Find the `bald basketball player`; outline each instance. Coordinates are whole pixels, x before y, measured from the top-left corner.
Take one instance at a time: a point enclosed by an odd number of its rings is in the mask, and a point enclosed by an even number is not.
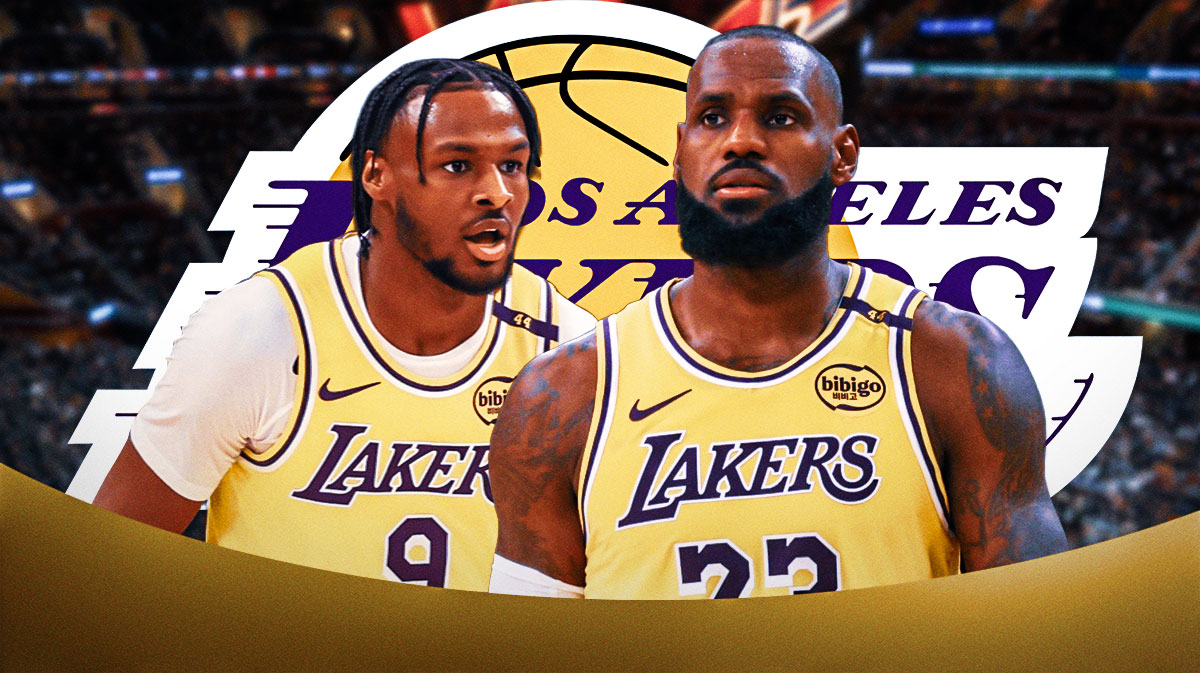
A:
[[[357,234],[308,247],[207,302],[183,330],[154,394],[135,420],[129,439],[95,499],[96,504],[169,530],[181,531],[209,499],[208,541],[254,554],[342,572],[441,587],[486,590],[495,538],[487,448],[491,424],[513,377],[533,356],[594,327],[594,318],[561,297],[547,282],[513,265],[514,248],[540,146],[535,112],[521,88],[504,72],[477,62],[437,59],[407,63],[380,82],[366,99],[351,142]]]
[[[646,599],[763,596],[838,590],[923,579],[1002,565],[1066,550],[1065,538],[1045,487],[1043,407],[1029,369],[1010,339],[987,319],[931,300],[924,293],[857,265],[831,261],[826,242],[832,190],[853,178],[861,145],[855,127],[842,123],[841,85],[830,63],[805,41],[779,28],[753,27],[720,35],[706,45],[690,74],[674,167],[683,250],[696,259],[693,277],[672,283],[601,322],[594,333],[533,360],[515,381],[492,437],[492,475],[499,525],[491,591],[540,595]]]

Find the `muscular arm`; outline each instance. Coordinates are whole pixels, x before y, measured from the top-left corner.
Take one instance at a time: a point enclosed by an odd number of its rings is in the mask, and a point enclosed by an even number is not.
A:
[[[190,500],[176,493],[147,465],[135,448],[131,440],[128,439],[96,495],[93,504],[134,519],[173,532],[182,533],[193,519],[202,502]]]
[[[1053,507],[1045,481],[1045,421],[1042,403],[1028,366],[1011,340],[993,323],[977,315],[956,310],[940,302],[925,301],[916,312],[912,346],[914,378],[946,486],[951,524],[961,544],[964,569],[969,571],[1013,563],[1067,550],[1063,528]]]
[[[492,435],[489,462],[489,471],[499,525],[496,555],[534,569],[556,580],[581,588],[585,582],[584,540],[577,507],[578,473],[593,410],[597,372],[596,343],[593,333],[539,356],[525,367],[510,389]]]

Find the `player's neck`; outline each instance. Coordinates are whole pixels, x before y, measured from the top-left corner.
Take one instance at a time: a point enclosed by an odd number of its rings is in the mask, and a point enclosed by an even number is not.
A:
[[[407,353],[426,356],[445,353],[467,340],[479,327],[483,320],[487,302],[487,295],[473,295],[450,288],[431,274],[401,244],[375,237],[368,258],[359,258],[363,296],[369,318],[381,335],[395,347]]]
[[[696,263],[693,277],[678,286],[671,298],[672,312],[685,340],[699,353],[712,361],[736,369],[751,371],[768,369],[791,359],[816,339],[829,321],[842,293],[849,271],[845,265],[831,261],[825,245],[815,245],[777,266],[752,268]]]

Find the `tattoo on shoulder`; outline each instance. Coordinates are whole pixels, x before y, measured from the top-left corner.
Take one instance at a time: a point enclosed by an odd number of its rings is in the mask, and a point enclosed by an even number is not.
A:
[[[565,394],[571,392],[563,388],[562,373],[566,359],[586,357],[597,349],[594,334],[567,343],[536,358],[521,373],[514,387],[519,387],[519,395],[504,407],[501,418],[506,422],[497,424],[492,443],[527,447],[529,457],[542,456],[549,460],[572,452],[564,450],[582,423],[585,434],[594,402],[591,394]],[[571,405],[572,398],[577,398],[582,402]]]
[[[1045,439],[1032,433],[1044,434],[1044,419],[1041,403],[1031,377],[1025,382],[1013,372],[1028,369],[1016,347],[994,326],[981,319],[969,321],[967,360],[971,396],[977,419],[988,441],[1012,461],[1034,452],[1028,450],[1031,442],[1040,444]]]
[[[920,306],[920,314],[922,321],[926,321],[937,327],[952,327],[958,325],[962,319],[961,314],[957,313],[948,305],[942,302],[931,299],[926,299]]]
[[[492,435],[491,479],[501,522],[497,552],[559,578],[572,578],[582,566],[577,554],[563,554],[540,520],[548,504],[572,511],[580,459],[593,412],[595,377],[580,376],[594,367],[596,346],[594,334],[562,345],[538,357],[525,368],[514,382]]]
[[[977,477],[964,480],[959,506],[965,506],[976,523],[972,530],[959,530],[960,540],[965,547],[973,547],[991,565],[1009,563],[1060,551],[1063,543],[1052,534],[1056,528],[1061,538],[1061,526],[1045,494],[1044,452],[1045,422],[1041,401],[1026,364],[1013,343],[997,327],[982,319],[973,317],[966,322],[968,379],[973,409],[984,436],[999,458],[987,487]]]

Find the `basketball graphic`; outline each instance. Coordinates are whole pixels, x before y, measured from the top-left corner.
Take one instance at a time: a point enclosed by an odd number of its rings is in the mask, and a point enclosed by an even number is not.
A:
[[[532,203],[527,216],[537,214],[524,229],[517,255],[523,260],[561,260],[548,277],[566,293],[578,294],[599,274],[613,274],[592,291],[573,299],[597,316],[609,315],[640,296],[644,290],[690,271],[678,242],[670,164],[674,152],[676,123],[683,118],[685,82],[692,58],[629,41],[573,37],[551,37],[499,46],[471,56],[509,71],[530,96],[538,112],[545,150],[538,180],[545,204]],[[604,261],[635,258],[617,270]]]
[[[674,208],[672,169],[677,124],[683,120],[687,76],[694,58],[681,52],[636,40],[591,35],[552,35],[506,42],[465,55],[509,72],[528,94],[537,110],[544,148],[517,254],[518,262],[551,280],[564,294],[597,317],[609,315],[673,278],[691,275],[691,260],[681,251]],[[847,227],[834,226],[830,232],[831,252],[837,258],[857,257]],[[333,179],[350,180],[348,157],[344,157]]]

